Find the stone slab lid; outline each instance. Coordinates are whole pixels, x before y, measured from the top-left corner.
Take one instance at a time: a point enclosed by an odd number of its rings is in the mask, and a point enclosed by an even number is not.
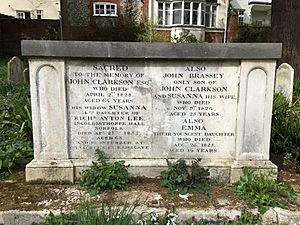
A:
[[[29,40],[22,40],[22,55],[29,57],[56,57],[79,58],[118,58],[122,59],[127,58],[144,59],[148,58],[149,59],[276,59],[281,58],[282,43],[216,43],[160,43],[130,42],[102,42],[80,41],[51,41]]]

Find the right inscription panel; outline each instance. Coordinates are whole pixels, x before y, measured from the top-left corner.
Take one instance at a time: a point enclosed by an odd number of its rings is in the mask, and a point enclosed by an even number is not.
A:
[[[173,158],[181,157],[186,158],[190,157],[211,158],[234,158],[235,150],[236,121],[237,115],[237,104],[239,72],[239,62],[233,61],[228,62],[211,62],[173,63],[165,67],[161,67],[153,63],[150,68],[156,68],[157,71],[153,72],[153,108],[153,139],[152,150],[166,154],[166,157]]]

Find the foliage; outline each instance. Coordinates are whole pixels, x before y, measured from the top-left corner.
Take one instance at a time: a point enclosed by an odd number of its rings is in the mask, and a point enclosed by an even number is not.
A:
[[[155,23],[149,20],[145,20],[141,25],[141,33],[138,35],[137,40],[140,42],[167,42],[168,40],[166,36],[161,32],[158,31],[154,28],[156,27]]]
[[[238,38],[236,42],[243,43],[253,43],[264,42],[262,43],[268,42],[270,34],[270,29],[269,27],[265,27],[248,25],[244,25],[239,27],[239,31]]]
[[[252,207],[258,207],[259,212],[262,214],[268,210],[268,207],[284,207],[287,203],[286,198],[292,198],[295,196],[295,192],[293,188],[281,182],[273,181],[268,178],[273,174],[257,174],[251,169],[244,167],[243,170],[243,174],[240,179],[235,185],[233,191],[239,195],[243,199]]]
[[[19,84],[9,83],[6,81],[0,80],[0,171],[2,172],[9,169],[15,165],[28,162],[28,159],[33,156],[32,129],[31,109],[30,106],[29,89],[27,84]]]
[[[199,165],[200,160],[196,160],[192,162],[192,171],[190,175],[185,161],[186,160],[180,159],[174,163],[167,160],[168,170],[161,172],[161,186],[167,187],[170,192],[174,192],[178,191],[182,194],[186,194],[190,187],[194,191],[201,193],[208,192],[210,183],[209,178],[209,170],[205,169]]]
[[[128,169],[129,165],[125,166],[125,161],[117,161],[113,163],[109,163],[105,158],[104,151],[96,150],[97,161],[92,163],[91,169],[86,170],[81,173],[81,178],[79,181],[80,185],[86,188],[91,194],[95,195],[102,191],[111,190],[120,188],[121,189],[127,189],[129,181],[128,174]]]
[[[187,225],[203,225],[210,224],[231,225],[258,224],[262,224],[262,219],[260,215],[255,215],[245,210],[242,210],[241,216],[236,219],[236,220],[228,222],[224,221],[209,221],[201,219],[198,222],[194,217],[180,223],[178,220],[178,215],[175,209],[168,211],[163,215],[159,215],[158,213],[154,212],[147,214],[140,214],[139,216],[135,216],[135,206],[129,207],[124,206],[120,208],[113,207],[111,203],[108,205],[103,202],[99,208],[94,204],[90,202],[82,202],[79,207],[76,211],[65,214],[55,215],[51,212],[44,222],[38,224],[41,225],[75,225],[79,224],[92,225],[101,225],[105,224],[110,225],[180,225],[178,224]]]
[[[179,36],[175,35],[172,41],[176,43],[195,43],[199,42],[194,34],[191,33],[190,30],[182,30],[184,31],[180,33]]]
[[[300,81],[296,81],[295,84],[294,100],[291,104],[281,93],[276,93],[274,97],[273,104],[272,130],[271,137],[271,149],[278,154],[282,155],[284,159],[284,163],[291,165],[299,169],[300,167],[300,87]]]
[[[43,40],[59,40],[59,34],[55,28],[51,26],[48,26],[44,36],[40,38]]]
[[[4,58],[0,58],[0,80],[6,80],[7,78],[7,64],[8,60]]]
[[[257,214],[255,215],[250,212],[247,211],[243,209],[241,213],[241,216],[235,220],[230,222],[221,222],[220,225],[243,225],[248,224],[248,225],[252,224],[254,225],[258,225],[262,224],[262,218],[260,214]]]
[[[133,224],[142,225],[176,225],[180,223],[177,223],[178,216],[175,209],[172,209],[169,213],[168,211],[163,215],[162,216],[155,212],[152,212],[146,215],[141,214],[139,220],[135,223]]]
[[[51,213],[46,219],[47,220],[39,225],[75,225],[79,224],[92,225],[127,225],[132,224],[133,218],[133,214],[135,207],[131,207],[115,208],[111,204],[107,205],[103,202],[99,210],[96,205],[90,202],[82,202],[78,209],[76,209],[74,213],[63,214],[59,215],[55,215]]]

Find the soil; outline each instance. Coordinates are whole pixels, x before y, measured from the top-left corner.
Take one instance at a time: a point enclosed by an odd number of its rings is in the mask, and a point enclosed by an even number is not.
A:
[[[24,168],[20,168],[0,182],[0,211],[15,210],[21,210],[25,211],[50,209],[51,210],[71,210],[77,207],[83,199],[93,201],[99,203],[103,201],[107,202],[112,201],[117,205],[126,204],[132,204],[136,203],[150,207],[158,207],[173,208],[171,207],[199,208],[203,209],[208,208],[220,208],[225,207],[228,209],[235,209],[248,208],[247,204],[230,190],[233,186],[227,183],[217,183],[212,185],[210,193],[208,194],[189,193],[189,196],[180,196],[178,194],[170,194],[166,188],[161,188],[158,180],[152,179],[141,179],[132,183],[127,191],[116,190],[111,193],[105,193],[95,196],[91,196],[87,193],[77,184],[72,185],[56,184],[30,184],[25,182],[25,175]],[[293,211],[300,209],[300,174],[292,170],[280,170],[278,179],[293,186],[298,195],[297,199],[289,202],[287,208]]]

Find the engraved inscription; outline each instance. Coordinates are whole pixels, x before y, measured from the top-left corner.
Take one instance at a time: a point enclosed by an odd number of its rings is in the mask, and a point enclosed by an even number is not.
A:
[[[237,61],[221,62],[179,61],[174,62],[170,61],[120,61],[116,60],[98,61],[85,61],[75,60],[67,63],[67,72],[66,76],[68,105],[70,154],[71,158],[86,158],[94,156],[95,149],[102,149],[112,158],[193,158],[197,157],[206,158],[233,158],[234,154],[239,65]]]

